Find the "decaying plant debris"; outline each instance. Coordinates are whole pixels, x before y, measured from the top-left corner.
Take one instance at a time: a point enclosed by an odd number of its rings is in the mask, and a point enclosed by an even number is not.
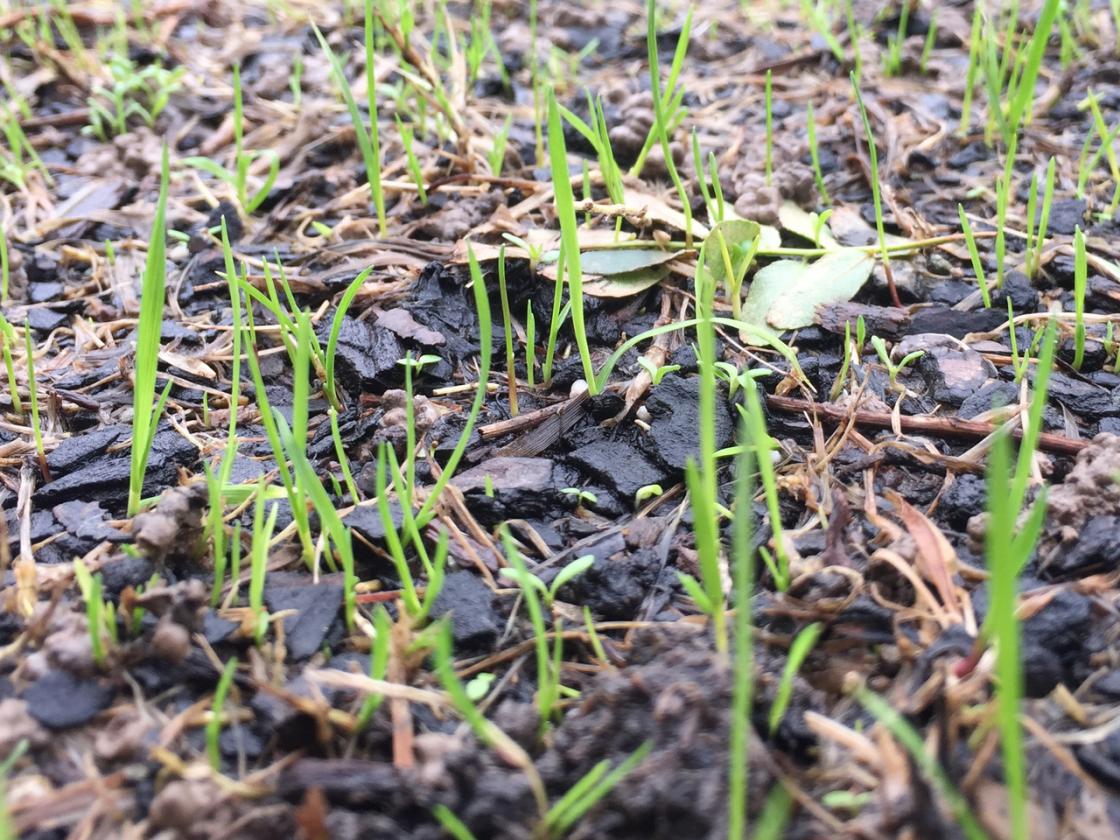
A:
[[[0,5],[0,253],[3,357],[0,452],[0,838],[328,838],[1028,837],[1102,838],[1120,835],[1118,591],[1120,548],[1120,254],[1117,249],[1120,10],[1115,3],[936,4],[667,2],[51,3]]]

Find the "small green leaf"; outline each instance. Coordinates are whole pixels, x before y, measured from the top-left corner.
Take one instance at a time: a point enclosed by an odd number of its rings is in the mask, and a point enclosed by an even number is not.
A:
[[[595,563],[595,557],[591,555],[583,555],[567,565],[557,574],[549,588],[548,592],[550,601],[554,599],[561,588],[568,583],[588,570]]]

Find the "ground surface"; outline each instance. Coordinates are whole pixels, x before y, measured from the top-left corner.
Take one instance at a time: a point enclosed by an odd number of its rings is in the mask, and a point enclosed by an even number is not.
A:
[[[566,322],[550,387],[540,387],[554,285],[511,246],[507,290],[514,323],[520,423],[511,420],[495,254],[503,233],[550,244],[558,237],[547,154],[536,160],[526,3],[493,4],[494,45],[469,85],[465,58],[432,65],[452,96],[447,113],[415,106],[424,74],[384,40],[377,64],[388,232],[379,236],[353,129],[308,22],[309,13],[345,61],[358,101],[365,103],[360,19],[308,5],[164,2],[127,29],[127,50],[137,69],[159,61],[184,73],[152,128],[134,114],[122,136],[104,140],[81,132],[115,18],[109,6],[74,7],[85,56],[55,30],[47,43],[24,8],[0,12],[4,95],[46,168],[0,186],[0,216],[9,244],[13,366],[25,406],[29,398],[22,324],[31,331],[46,457],[40,465],[27,419],[6,395],[0,403],[0,497],[6,528],[0,555],[0,758],[25,745],[7,780],[9,817],[18,837],[445,837],[431,810],[444,804],[479,838],[541,837],[533,789],[508,755],[480,745],[446,704],[417,629],[398,619],[386,680],[398,687],[364,728],[355,727],[375,605],[398,617],[396,575],[374,498],[378,443],[404,450],[402,356],[436,355],[416,380],[420,488],[430,486],[462,429],[478,375],[479,332],[464,256],[467,237],[478,247],[495,321],[491,389],[464,459],[424,539],[450,533],[449,572],[432,615],[451,617],[456,667],[464,680],[489,673],[484,713],[527,753],[552,802],[604,758],[614,767],[649,739],[652,751],[569,832],[573,838],[725,837],[731,672],[676,573],[698,571],[683,465],[696,448],[699,387],[691,332],[668,332],[621,358],[603,395],[567,402],[583,370]],[[1012,299],[1021,350],[1048,313],[1065,313],[1035,475],[1051,487],[1043,537],[1020,582],[1028,768],[1033,836],[1098,838],[1120,834],[1120,767],[1117,563],[1120,553],[1120,380],[1108,324],[1120,301],[1112,177],[1103,157],[1077,197],[1078,159],[1094,118],[1077,104],[1095,90],[1106,125],[1120,119],[1120,67],[1107,8],[1078,4],[1074,53],[1063,63],[1056,29],[1038,80],[1037,113],[1021,137],[1007,217],[1008,277],[984,309],[965,245],[959,238],[891,260],[902,308],[892,307],[881,265],[850,302],[817,308],[814,325],[784,333],[802,368],[721,328],[720,357],[739,370],[767,370],[768,430],[780,444],[777,472],[792,582],[784,593],[763,569],[752,599],[756,642],[749,810],[754,819],[768,802],[788,816],[787,837],[951,837],[959,832],[930,778],[848,693],[856,679],[908,717],[992,836],[1007,836],[1003,777],[992,708],[992,659],[973,644],[988,605],[983,544],[987,431],[1029,403],[1030,378],[1015,382],[1005,301]],[[210,608],[213,561],[204,533],[204,464],[216,465],[226,444],[233,316],[215,226],[225,216],[235,256],[258,288],[277,263],[324,338],[340,294],[361,269],[374,267],[344,319],[338,353],[342,440],[364,504],[332,496],[354,536],[361,621],[346,629],[341,578],[322,560],[313,579],[290,532],[291,509],[282,502],[263,599],[275,621],[256,645],[246,599],[248,572]],[[741,215],[784,228],[783,244],[807,248],[780,203],[833,213],[832,228],[847,245],[874,239],[867,151],[847,71],[797,11],[701,3],[681,78],[687,115],[673,136],[698,218],[704,218],[687,132],[716,155],[725,198]],[[915,240],[960,232],[957,203],[970,214],[989,278],[996,268],[989,236],[1002,153],[984,142],[985,100],[978,88],[969,132],[959,134],[972,5],[940,6],[930,54],[921,61],[930,8],[914,9],[897,76],[880,66],[898,16],[858,2],[865,99],[878,144],[887,232]],[[618,162],[633,164],[651,122],[644,9],[629,0],[608,4],[541,1],[539,59],[561,102],[587,117],[584,88],[601,97]],[[142,520],[125,517],[140,276],[158,191],[161,139],[170,145],[169,251],[159,384],[174,383],[148,466],[145,496],[180,486]],[[546,622],[566,628],[561,681],[573,690],[549,732],[539,737],[532,628],[508,580],[496,528],[504,521],[543,580],[581,555],[595,563],[562,589]],[[628,336],[692,315],[694,258],[684,251],[663,277],[586,299],[586,330],[597,366]],[[245,149],[274,151],[280,172],[259,209],[239,218],[228,184],[181,161],[192,154],[233,165],[231,66],[239,61],[245,94]],[[679,203],[657,150],[627,189],[622,232],[657,242],[681,241]],[[231,483],[279,482],[246,369]],[[1021,272],[1029,179],[1054,156],[1057,176],[1047,241],[1032,280]],[[838,388],[846,323],[859,316],[897,352],[925,351],[893,384],[869,343]],[[97,665],[72,560],[100,573],[119,628]],[[292,416],[292,376],[269,312],[255,307],[262,372],[271,404]],[[1087,358],[1073,369],[1074,226],[1088,234]],[[789,709],[773,732],[767,722],[793,637],[816,621],[822,634],[793,681]],[[324,396],[312,382],[309,455],[321,476],[340,476]],[[204,735],[223,663],[240,660],[222,722],[219,772],[210,768]],[[415,128],[428,203],[418,197],[393,112]],[[814,187],[806,131],[806,106],[812,103],[829,205]],[[765,71],[773,78],[773,188],[765,185]],[[684,16],[674,7],[659,22],[662,67],[667,69]],[[572,173],[598,169],[585,138],[567,130]],[[736,414],[721,385],[717,445],[733,444]],[[243,521],[246,559],[254,506],[227,501],[227,522]],[[465,44],[473,15],[465,3],[449,3],[449,18]],[[499,179],[487,156],[508,117],[508,143]],[[526,368],[527,309],[536,323],[534,388]],[[771,544],[770,520],[759,496],[755,544]],[[595,215],[580,242],[612,229],[613,215]],[[672,370],[652,386],[637,354]],[[422,44],[435,19],[418,9],[413,45]],[[249,168],[254,190],[269,168],[261,156]],[[733,498],[730,469],[720,473],[721,500]],[[289,83],[299,55],[299,102]]]

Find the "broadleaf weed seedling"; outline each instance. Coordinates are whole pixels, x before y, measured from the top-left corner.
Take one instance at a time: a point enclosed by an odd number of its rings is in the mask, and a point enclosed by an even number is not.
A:
[[[500,571],[500,577],[515,583],[522,589],[533,588],[542,599],[546,608],[551,609],[561,588],[588,570],[595,563],[595,557],[591,555],[583,555],[564,566],[553,579],[551,583],[546,585],[541,579],[523,567],[523,560],[522,567],[504,568]]]
[[[128,131],[130,119],[137,116],[150,128],[168,103],[171,96],[179,89],[185,71],[183,67],[165,68],[158,61],[142,67],[137,66],[126,52],[114,52],[103,65],[108,69],[109,83],[95,85],[87,102],[90,123],[83,129],[83,133],[93,135],[102,141],[107,141]]]
[[[155,389],[165,295],[166,257],[166,213],[169,173],[168,149],[165,144],[162,154],[159,194],[142,282],[139,319],[134,357],[133,406],[133,442],[131,448],[130,476],[127,509],[129,517],[135,516],[139,509],[146,468],[158,424],[172,384],[169,379],[154,408],[152,403]]]
[[[905,392],[905,388],[898,380],[898,376],[908,367],[924,355],[925,351],[919,350],[913,351],[907,354],[896,363],[892,359],[885,342],[880,336],[871,336],[871,343],[877,355],[887,371],[891,389],[899,393]]]

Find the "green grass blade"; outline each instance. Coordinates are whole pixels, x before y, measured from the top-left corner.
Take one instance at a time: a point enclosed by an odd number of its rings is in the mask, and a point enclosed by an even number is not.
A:
[[[130,517],[138,512],[148,453],[145,444],[151,439],[151,430],[154,424],[152,399],[154,395],[165,293],[166,253],[166,212],[169,176],[169,152],[165,144],[162,152],[159,194],[143,276],[134,368],[133,439],[127,512]]]

